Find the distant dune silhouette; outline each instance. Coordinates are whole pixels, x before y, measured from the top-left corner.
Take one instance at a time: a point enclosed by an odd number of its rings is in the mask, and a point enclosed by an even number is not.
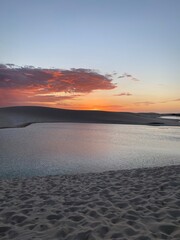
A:
[[[69,122],[90,123],[123,124],[129,124],[148,125],[152,125],[157,126],[161,125],[168,126],[180,126],[180,122],[177,120],[163,119],[159,118],[165,114],[151,113],[141,113],[119,112],[93,111],[87,110],[71,110],[52,108],[47,107],[29,106],[17,106],[15,107],[10,107],[0,108],[0,128],[24,127],[29,125],[33,123],[58,122]]]

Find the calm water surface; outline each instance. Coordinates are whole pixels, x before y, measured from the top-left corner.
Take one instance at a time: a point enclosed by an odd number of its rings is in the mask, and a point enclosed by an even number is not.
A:
[[[171,119],[180,120],[180,116],[161,116],[163,117],[159,117],[162,118],[167,119]]]
[[[143,167],[162,166],[176,164],[180,164],[180,128],[176,127],[159,127],[147,126],[125,125],[101,124],[64,123],[45,123],[43,124],[34,124],[25,128],[3,129],[0,130],[0,177],[19,177],[56,174],[65,174],[106,171],[107,170],[126,169]]]

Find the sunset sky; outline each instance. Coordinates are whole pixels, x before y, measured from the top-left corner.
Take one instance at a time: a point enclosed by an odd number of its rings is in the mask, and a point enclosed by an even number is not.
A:
[[[0,0],[0,32],[0,107],[30,105],[46,106],[58,108],[116,111],[149,112],[180,112],[180,0],[29,0]]]

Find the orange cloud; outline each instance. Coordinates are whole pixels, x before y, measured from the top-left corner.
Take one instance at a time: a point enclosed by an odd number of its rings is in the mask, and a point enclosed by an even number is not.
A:
[[[23,105],[35,102],[43,103],[46,102],[51,104],[54,103],[71,100],[75,99],[79,97],[83,94],[91,93],[95,90],[110,90],[116,88],[116,84],[112,83],[112,79],[108,76],[105,76],[98,73],[89,69],[73,69],[69,70],[51,69],[45,69],[30,67],[18,67],[12,64],[4,65],[0,63],[0,106],[19,105]],[[67,96],[62,95],[66,92]]]

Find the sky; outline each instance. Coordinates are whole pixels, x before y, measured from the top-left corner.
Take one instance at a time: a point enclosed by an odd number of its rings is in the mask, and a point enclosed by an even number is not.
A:
[[[180,4],[180,0],[46,0],[0,0],[0,32],[0,107],[34,105],[70,109],[80,109],[114,111],[149,112],[180,112]]]

